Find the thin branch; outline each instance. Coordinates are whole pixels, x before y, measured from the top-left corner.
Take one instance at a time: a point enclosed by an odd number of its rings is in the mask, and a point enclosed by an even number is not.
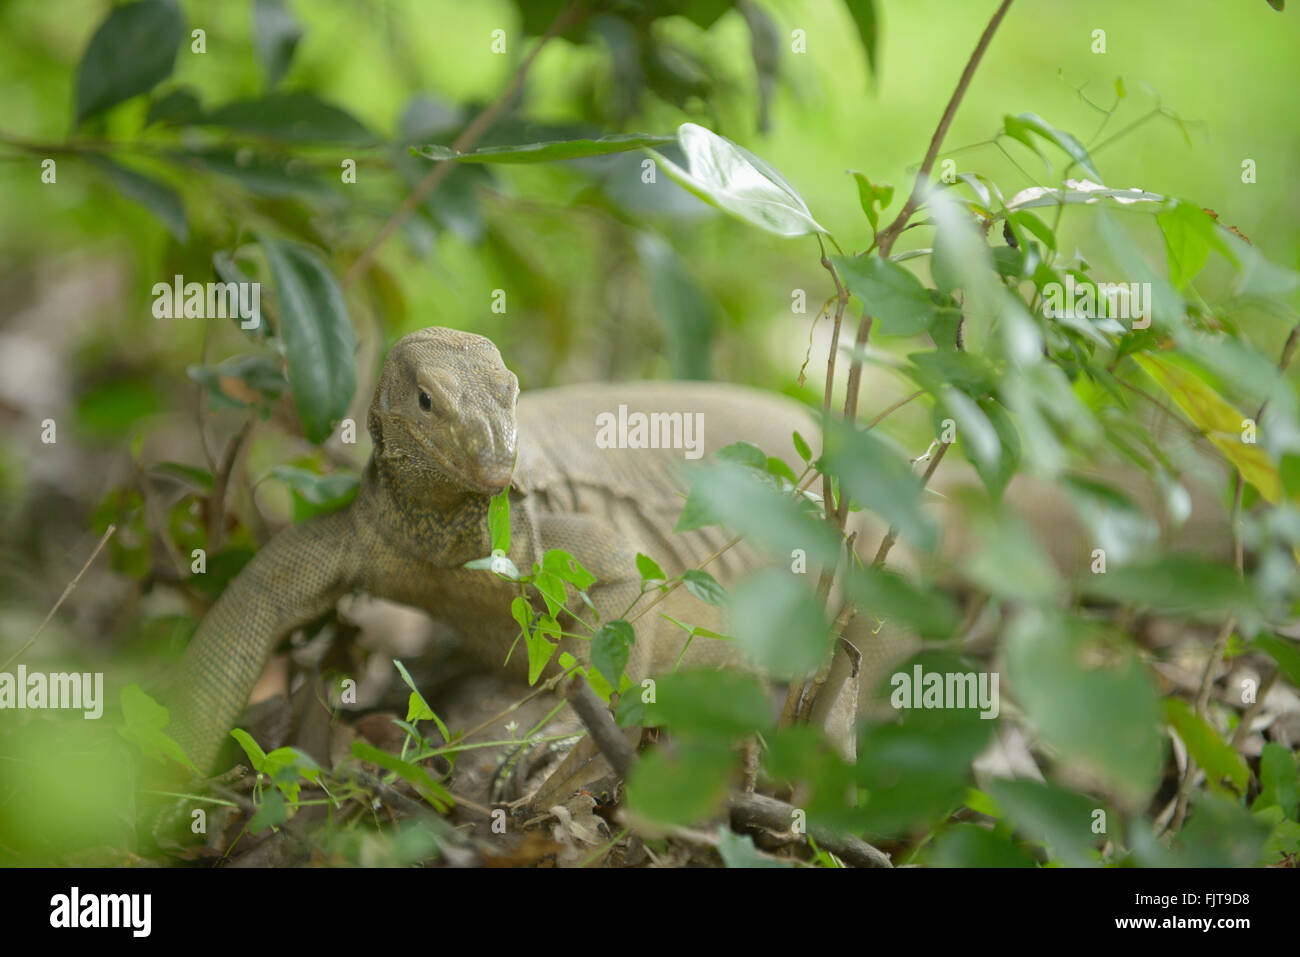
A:
[[[878,549],[877,553],[873,561],[873,568],[882,566],[899,533],[897,526],[891,526]],[[930,460],[922,478],[922,487],[926,486],[943,458],[951,443],[940,443],[939,447]]]
[[[879,252],[882,257],[888,256],[894,242],[919,204],[921,193],[926,184],[944,138],[971,82],[972,78],[996,31],[1013,0],[1003,0],[989,22],[971,55],[932,137],[924,159],[918,172],[911,194],[896,218],[879,236]]]
[[[917,390],[904,398],[897,401],[889,406],[878,414],[866,427],[864,431],[869,431],[875,427],[888,416],[899,409],[925,394],[925,390]]]
[[[820,263],[831,274],[836,290],[836,308],[833,319],[833,326],[828,351],[826,376],[823,403],[823,422],[829,421],[837,355],[843,315],[849,299],[849,293],[843,285],[837,272],[824,251]],[[830,476],[823,473],[823,506],[828,520],[834,524],[838,510],[833,510],[833,490]],[[829,586],[823,573],[823,582],[826,586],[826,590],[819,590],[824,598]],[[842,531],[842,522],[838,527]]]
[[[578,0],[562,10],[519,65],[506,89],[464,129],[450,147],[455,153],[463,153],[471,151],[490,127],[494,125],[508,109],[522,89],[528,73],[537,56],[550,40],[570,26],[578,17],[584,6],[583,0]],[[346,273],[343,282],[345,288],[355,284],[371,267],[380,247],[412,212],[449,176],[455,164],[452,160],[437,163],[416,186]]]
[[[625,739],[613,719],[605,703],[598,697],[584,678],[577,676],[573,681],[567,698],[570,705],[580,718],[590,734],[593,741],[620,779],[625,779],[635,757],[635,752]]]
[[[733,792],[728,799],[731,821],[736,827],[759,827],[782,834],[788,833],[795,818],[795,809],[792,805],[763,795]],[[811,823],[807,832],[820,846],[842,858],[846,862],[858,867],[891,868],[892,864],[888,855],[854,835],[836,831]]]
[[[116,525],[110,524],[89,557],[75,576],[68,584],[54,605],[41,623],[24,645],[0,666],[0,672],[4,671],[11,663],[21,657],[36,641],[42,632],[77,585],[86,571],[107,543],[116,530]]]

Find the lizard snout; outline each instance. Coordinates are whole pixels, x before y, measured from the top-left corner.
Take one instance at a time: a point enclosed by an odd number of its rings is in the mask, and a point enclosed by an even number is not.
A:
[[[475,481],[486,491],[495,494],[506,488],[510,483],[513,471],[513,462],[507,465],[491,464],[484,465],[475,471]]]

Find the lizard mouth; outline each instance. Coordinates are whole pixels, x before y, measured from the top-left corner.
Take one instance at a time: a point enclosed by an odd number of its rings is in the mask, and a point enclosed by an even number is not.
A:
[[[509,486],[514,471],[514,460],[508,465],[487,465],[468,469],[450,461],[436,449],[432,447],[421,436],[418,440],[422,450],[427,457],[427,469],[456,485],[481,494],[495,496]]]
[[[509,486],[512,476],[514,467],[513,462],[508,466],[492,465],[475,470],[473,482],[481,492],[491,495],[496,495]]]

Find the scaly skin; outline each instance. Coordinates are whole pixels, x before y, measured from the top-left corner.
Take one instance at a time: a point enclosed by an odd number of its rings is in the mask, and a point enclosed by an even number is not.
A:
[[[277,643],[294,629],[329,610],[340,596],[354,589],[420,608],[453,626],[470,646],[499,666],[518,631],[508,609],[517,589],[486,572],[464,570],[464,562],[489,554],[487,510],[491,495],[511,485],[512,561],[526,570],[550,547],[568,550],[599,579],[590,593],[604,620],[618,616],[638,594],[637,551],[655,557],[670,576],[699,564],[728,540],[718,527],[673,535],[685,491],[676,469],[684,462],[681,449],[603,449],[596,447],[596,416],[626,403],[631,411],[704,413],[704,455],[742,439],[789,460],[792,430],[816,436],[811,419],[798,404],[751,389],[708,383],[586,384],[519,395],[518,384],[489,339],[433,327],[402,338],[388,356],[368,417],[375,448],[355,501],[344,510],[290,527],[271,540],[230,585],[202,622],[187,652],[172,706],[176,718],[170,730],[199,768],[208,771]],[[684,632],[652,613],[640,618],[628,673],[635,678],[672,664],[682,647]],[[706,627],[722,628],[717,612],[678,590],[657,611]],[[731,581],[763,560],[742,543],[709,566],[721,582]],[[698,639],[687,658],[696,663],[729,661],[730,643]],[[582,658],[588,642],[566,642],[563,648]],[[525,655],[515,652],[511,667],[526,668]]]

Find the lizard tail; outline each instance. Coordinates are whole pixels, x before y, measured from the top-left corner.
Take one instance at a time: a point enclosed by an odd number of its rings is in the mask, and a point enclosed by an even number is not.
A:
[[[228,732],[233,727],[276,644],[292,630],[325,613],[350,586],[355,561],[353,528],[349,508],[290,527],[266,544],[229,585],[201,623],[184,656],[180,679],[169,698],[172,719],[168,732],[180,745],[201,773],[210,772]]]

